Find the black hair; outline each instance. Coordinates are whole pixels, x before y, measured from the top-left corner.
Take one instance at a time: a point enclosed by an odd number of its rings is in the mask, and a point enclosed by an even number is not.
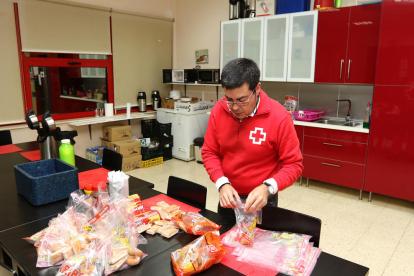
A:
[[[257,65],[253,60],[245,58],[239,58],[231,61],[226,64],[223,69],[221,76],[221,83],[223,88],[231,90],[240,87],[246,83],[248,84],[250,90],[254,90],[257,86],[259,82],[260,78],[260,70]]]

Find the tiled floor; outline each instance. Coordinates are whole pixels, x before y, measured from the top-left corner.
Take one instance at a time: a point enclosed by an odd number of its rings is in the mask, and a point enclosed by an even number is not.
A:
[[[359,191],[310,180],[310,187],[300,186],[297,182],[279,194],[279,206],[285,208],[317,217],[322,220],[321,247],[324,251],[354,262],[370,267],[370,276],[391,275],[414,275],[414,203],[384,196],[374,194],[372,203],[368,203],[368,193],[364,193],[362,202],[359,198]],[[155,184],[155,189],[165,193],[167,189],[168,177],[171,175],[183,178],[203,185],[208,188],[207,201],[207,209],[217,211],[218,193],[203,166],[194,162],[185,162],[174,159],[167,161],[163,164],[148,168],[131,171],[130,174]]]

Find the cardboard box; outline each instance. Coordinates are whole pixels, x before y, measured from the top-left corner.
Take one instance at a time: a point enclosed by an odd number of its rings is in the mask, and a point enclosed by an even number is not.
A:
[[[133,139],[128,140],[115,142],[113,142],[113,146],[114,146],[113,150],[123,155],[124,158],[132,156],[141,155],[141,142],[134,139]]]
[[[114,143],[116,142],[111,142],[106,140],[102,138],[101,139],[101,146],[105,147],[109,149],[114,150]]]
[[[137,155],[135,156],[123,158],[122,167],[122,171],[124,172],[140,168],[142,167],[142,157],[141,155]]]
[[[102,128],[103,132],[103,139],[112,142],[132,139],[131,126],[127,125],[115,125],[113,126],[105,126]]]
[[[215,104],[214,102],[205,101],[202,101],[194,103],[188,102],[176,102],[174,107],[175,111],[182,113],[192,112],[204,110],[207,111],[211,110]]]
[[[165,108],[174,109],[174,103],[179,100],[170,99],[166,99],[164,98],[162,99],[161,100],[161,108]]]

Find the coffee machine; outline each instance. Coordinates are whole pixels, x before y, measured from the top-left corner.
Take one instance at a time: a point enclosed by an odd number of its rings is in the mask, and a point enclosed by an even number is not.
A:
[[[244,18],[245,16],[245,0],[229,0],[229,18],[230,20]]]

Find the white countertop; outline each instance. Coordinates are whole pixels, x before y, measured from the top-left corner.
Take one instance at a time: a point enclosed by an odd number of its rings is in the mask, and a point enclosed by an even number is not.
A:
[[[367,133],[369,133],[369,129],[364,129],[361,121],[361,125],[355,127],[326,124],[317,123],[313,122],[309,122],[294,120],[294,125],[321,128],[337,130],[354,132]]]
[[[135,112],[131,113],[130,119],[126,117],[126,113],[114,115],[115,116],[109,117],[104,116],[102,117],[91,117],[80,119],[78,119],[67,122],[68,125],[73,126],[81,126],[93,124],[97,124],[110,122],[126,120],[135,119],[151,119],[155,118],[155,112],[151,111],[147,112],[141,112],[143,113]]]

